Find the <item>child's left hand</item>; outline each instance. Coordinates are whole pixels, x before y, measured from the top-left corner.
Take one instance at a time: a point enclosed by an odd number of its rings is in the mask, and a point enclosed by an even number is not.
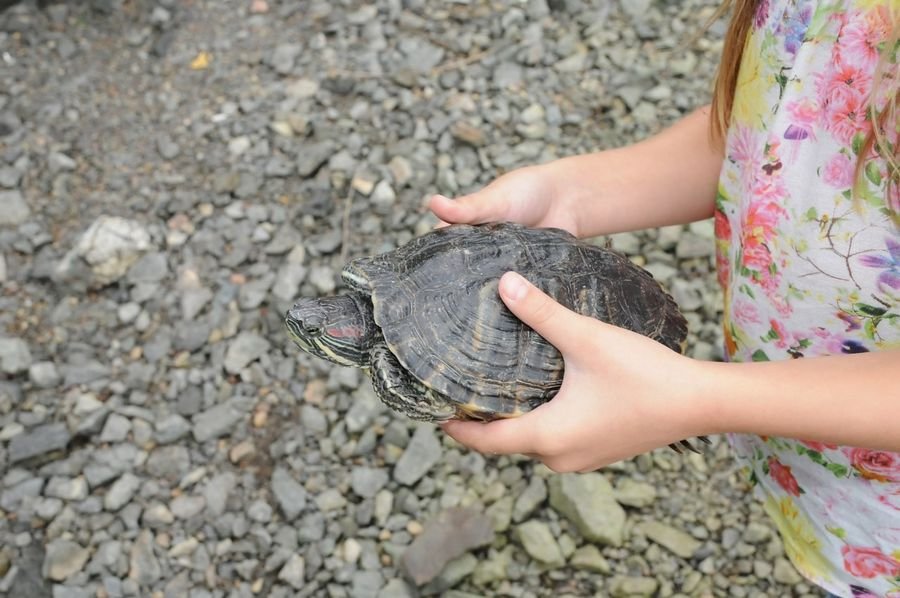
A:
[[[563,307],[517,274],[508,272],[500,281],[500,296],[513,313],[561,351],[565,364],[565,376],[560,391],[551,401],[520,417],[488,423],[452,421],[443,424],[443,429],[457,441],[482,453],[500,454],[523,453],[538,459],[557,472],[589,471],[680,440],[707,433],[698,398],[704,375],[703,364],[683,356],[646,337],[575,313]]]

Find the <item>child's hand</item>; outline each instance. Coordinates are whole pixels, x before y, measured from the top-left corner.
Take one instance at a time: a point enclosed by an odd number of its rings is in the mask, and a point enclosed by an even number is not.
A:
[[[552,174],[552,169],[547,165],[520,168],[500,177],[478,192],[452,200],[437,194],[430,199],[429,206],[438,218],[447,223],[459,223],[474,224],[503,221],[517,223],[530,227],[551,227],[560,228],[579,236],[577,211],[560,199]]]
[[[565,359],[565,374],[560,392],[549,402],[522,417],[488,423],[451,421],[443,425],[444,430],[462,444],[484,453],[502,454],[521,453],[533,456],[558,472],[589,471],[676,441],[710,432],[704,425],[697,390],[704,377],[703,364],[680,355],[646,337],[575,313],[557,303],[517,274],[507,272],[500,281],[500,294],[507,306],[522,320],[559,349]]]

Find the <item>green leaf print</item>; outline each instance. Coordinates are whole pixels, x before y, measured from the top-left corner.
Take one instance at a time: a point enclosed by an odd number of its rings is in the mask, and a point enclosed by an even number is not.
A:
[[[849,471],[847,467],[841,464],[835,463],[828,463],[826,467],[830,471],[838,478],[842,478],[847,477]]]
[[[864,331],[867,337],[871,340],[875,340],[876,335],[876,331],[877,321],[870,319],[864,323]]]
[[[805,40],[811,40],[821,38],[833,14],[842,9],[842,5],[838,0],[829,4],[823,3],[819,3],[805,34]]]
[[[838,538],[844,540],[846,536],[846,532],[843,528],[837,527],[826,526],[826,530]]]
[[[865,168],[865,173],[867,178],[876,186],[880,186],[882,181],[882,177],[877,164],[873,161],[870,161]]]
[[[855,155],[859,155],[866,137],[863,135],[865,134],[857,132],[854,136],[852,140],[852,150]]]
[[[752,361],[756,362],[760,362],[771,361],[766,354],[762,349],[759,349],[753,353],[751,357]]]
[[[855,306],[858,310],[864,314],[877,317],[882,316],[888,311],[883,308],[863,303],[856,303]]]
[[[815,207],[810,207],[805,214],[805,218],[810,222],[818,220],[818,213]]]

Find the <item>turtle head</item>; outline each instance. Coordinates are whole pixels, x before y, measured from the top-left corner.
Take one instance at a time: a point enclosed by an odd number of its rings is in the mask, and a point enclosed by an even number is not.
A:
[[[334,297],[314,299],[300,299],[286,312],[285,323],[288,333],[297,346],[306,352],[341,365],[360,367],[369,367],[369,351],[377,339],[378,331],[371,314],[371,306],[364,296],[342,295]]]

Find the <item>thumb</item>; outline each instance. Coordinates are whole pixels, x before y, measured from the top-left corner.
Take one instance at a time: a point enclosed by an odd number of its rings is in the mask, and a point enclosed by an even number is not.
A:
[[[452,200],[442,195],[432,195],[428,206],[440,220],[453,224],[457,223],[472,224],[477,224],[504,220],[506,209],[504,200],[491,198],[481,193],[475,193]]]
[[[591,323],[604,324],[598,320],[588,318],[564,307],[517,273],[508,271],[500,278],[499,289],[502,300],[513,313],[550,343],[563,352],[568,348],[578,350],[583,349],[590,333],[587,320]]]

